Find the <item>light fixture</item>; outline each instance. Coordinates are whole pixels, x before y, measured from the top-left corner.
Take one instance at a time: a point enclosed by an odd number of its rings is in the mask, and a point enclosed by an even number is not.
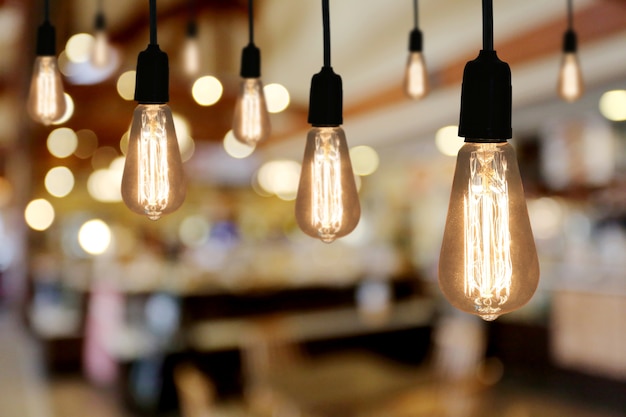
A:
[[[44,0],[44,22],[39,26],[37,36],[36,56],[27,105],[27,109],[32,119],[39,123],[48,125],[65,115],[66,104],[62,82],[56,56],[56,35],[54,26],[49,21],[49,0]]]
[[[465,143],[458,154],[439,262],[439,285],[445,297],[460,310],[477,315],[486,320],[493,320],[500,315],[519,308],[528,302],[534,293],[539,280],[539,265],[518,166],[513,148],[506,140],[512,137],[511,118],[511,75],[509,65],[499,60],[493,48],[493,17],[492,0],[483,0],[483,48],[476,59],[467,63],[464,71],[461,102],[459,136],[465,137]]]
[[[157,43],[156,24],[156,0],[150,0],[150,42],[147,48],[139,54],[136,73],[135,96],[138,105],[134,111],[129,137],[129,143],[122,180],[121,191],[124,203],[134,212],[147,215],[151,220],[157,220],[164,214],[174,211],[181,205],[185,197],[185,179],[171,111],[167,103],[169,99],[169,74],[167,54],[161,51]]]
[[[414,29],[410,32],[409,41],[409,54],[405,71],[404,80],[404,89],[405,93],[409,98],[418,100],[423,98],[429,93],[429,85],[426,67],[422,52],[423,42],[423,38],[422,33],[418,26],[418,0],[414,0],[413,4],[414,8]]]
[[[360,205],[345,135],[341,125],[343,121],[342,112],[342,81],[340,76],[334,73],[330,61],[329,0],[322,0],[324,47],[324,64],[320,72],[314,75],[311,82],[308,122],[313,126],[307,136],[295,208],[295,213],[298,225],[308,235],[328,243],[351,232],[359,222],[360,214]]]
[[[196,7],[195,0],[188,0],[189,18],[186,29],[186,36],[183,51],[183,72],[189,77],[194,77],[199,73],[200,67],[200,51],[198,39],[198,31],[196,19]]]
[[[242,50],[240,75],[243,79],[240,85],[240,90],[236,101],[232,126],[233,133],[236,139],[251,146],[269,137],[271,129],[269,116],[262,83],[260,76],[260,51],[254,43],[253,16],[253,0],[248,0],[249,36],[249,44]]]
[[[581,70],[577,55],[577,37],[576,33],[573,29],[573,0],[568,0],[568,27],[564,35],[563,42],[563,55],[558,78],[557,90],[560,97],[565,101],[572,102],[581,97],[584,91],[584,84]]]
[[[106,21],[103,10],[103,0],[98,0],[98,6],[94,24],[94,40],[91,55],[91,61],[95,67],[106,67],[110,61],[110,48],[108,40],[108,36],[106,30]]]

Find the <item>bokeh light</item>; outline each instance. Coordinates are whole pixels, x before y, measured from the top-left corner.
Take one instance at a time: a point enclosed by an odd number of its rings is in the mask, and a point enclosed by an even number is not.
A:
[[[175,128],[176,136],[177,138],[182,161],[184,162],[190,159],[194,152],[195,148],[195,144],[193,139],[191,136],[191,130],[190,125],[186,117],[178,113],[172,113],[173,121]]]
[[[46,190],[53,196],[61,198],[67,196],[72,191],[75,182],[73,173],[70,169],[64,166],[58,166],[49,170],[45,176],[44,183]]]
[[[255,150],[255,146],[251,146],[243,143],[237,140],[234,135],[232,130],[229,130],[225,136],[223,141],[223,145],[225,150],[227,154],[234,158],[241,159],[246,157],[252,154]]]
[[[435,138],[435,143],[439,151],[443,154],[449,156],[457,156],[458,152],[464,143],[464,139],[458,136],[458,126],[450,125],[440,128],[437,132]]]
[[[197,79],[194,83],[192,89],[192,96],[197,103],[202,106],[209,106],[215,104],[221,98],[223,91],[223,87],[220,81],[216,78],[212,76],[204,76]]]
[[[76,132],[78,141],[77,146],[74,152],[74,155],[81,159],[85,159],[91,157],[97,148],[98,146],[98,139],[96,134],[92,130],[86,129],[82,129]]]
[[[67,42],[65,48],[66,55],[69,61],[77,63],[85,62],[89,60],[93,48],[94,38],[91,34],[85,33],[79,33],[70,37]]]
[[[205,217],[198,215],[194,215],[185,218],[180,224],[178,233],[180,241],[188,247],[197,247],[202,245],[207,239],[210,229],[210,225],[208,221]]]
[[[94,255],[99,255],[104,253],[109,248],[111,241],[111,231],[108,225],[100,219],[93,219],[84,223],[80,228],[78,234],[78,240],[81,247],[87,253]]]
[[[266,191],[273,194],[286,201],[294,200],[296,197],[299,181],[301,166],[298,162],[291,160],[274,160],[265,163],[260,168],[257,175],[259,185]]]
[[[55,217],[55,212],[53,207],[50,202],[45,199],[39,198],[41,199],[36,199],[29,202],[25,209],[24,216],[26,223],[32,230],[43,231],[49,228],[53,222]]]
[[[290,102],[290,96],[288,91],[283,85],[276,83],[272,83],[264,86],[264,93],[266,100],[268,112],[273,113],[278,113],[284,111],[288,106]]]
[[[599,103],[599,108],[602,115],[609,120],[614,121],[626,121],[626,90],[612,90],[604,93],[601,97]]]
[[[55,129],[50,133],[47,139],[47,149],[52,155],[58,158],[65,158],[73,154],[77,147],[78,141],[77,135],[72,129],[63,127]]]
[[[118,170],[104,169],[98,169],[91,173],[87,182],[87,189],[90,196],[95,200],[101,202],[106,202],[110,203],[122,201],[121,190],[121,186],[122,172]]]
[[[356,174],[360,176],[365,176],[370,175],[377,170],[380,160],[377,152],[372,147],[366,146],[357,146],[350,149],[350,155],[353,171]]]
[[[135,85],[136,71],[132,70],[124,72],[120,75],[117,81],[117,91],[120,96],[125,100],[129,101],[133,101],[134,99]]]
[[[73,115],[74,114],[75,106],[74,102],[72,98],[68,93],[64,93],[64,95],[66,106],[66,110],[62,117],[61,118],[52,122],[53,125],[59,125],[63,124],[69,120]]]

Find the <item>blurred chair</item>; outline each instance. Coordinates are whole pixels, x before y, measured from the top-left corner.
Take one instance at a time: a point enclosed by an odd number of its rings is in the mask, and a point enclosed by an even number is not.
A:
[[[181,417],[209,417],[214,415],[214,408],[215,390],[213,384],[210,379],[194,366],[188,363],[184,363],[177,366],[174,371],[174,380],[179,400]]]

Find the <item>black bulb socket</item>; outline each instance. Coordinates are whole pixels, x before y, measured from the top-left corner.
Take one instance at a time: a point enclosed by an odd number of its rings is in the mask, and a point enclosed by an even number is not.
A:
[[[577,37],[576,33],[572,29],[568,29],[564,34],[563,41],[563,52],[566,53],[576,53],[577,51]]]
[[[423,44],[423,37],[422,32],[418,28],[414,28],[410,33],[409,38],[409,51],[412,52],[422,52]]]
[[[466,142],[503,142],[512,137],[512,125],[511,121],[512,103],[512,96],[511,73],[509,65],[498,58],[494,50],[481,50],[478,57],[474,60],[467,63],[464,70],[461,98],[460,120],[459,127],[459,136],[466,138]]]
[[[104,31],[106,27],[106,20],[104,15],[102,12],[98,12],[95,17],[94,23],[94,27],[96,31]]]
[[[194,20],[190,20],[187,24],[186,31],[186,36],[190,38],[194,38],[197,37],[198,31],[197,24]]]
[[[147,48],[138,55],[136,74],[135,99],[139,104],[163,104],[169,102],[169,66],[167,54],[161,50],[157,44],[149,44]]]
[[[240,76],[244,78],[259,78],[261,74],[260,67],[261,69],[261,62],[260,51],[258,47],[251,42],[247,46],[243,48],[241,58],[241,65]]]
[[[337,126],[343,123],[342,111],[343,97],[341,77],[333,71],[332,67],[328,66],[323,66],[321,71],[313,76],[311,82],[308,121],[312,126],[323,127]]]
[[[37,56],[56,56],[56,32],[54,27],[47,19],[38,27],[37,36],[36,52]]]

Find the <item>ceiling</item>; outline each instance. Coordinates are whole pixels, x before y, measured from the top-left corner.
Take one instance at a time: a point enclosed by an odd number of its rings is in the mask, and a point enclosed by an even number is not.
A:
[[[475,57],[481,46],[481,3],[477,0],[423,0],[419,3],[420,27],[424,34],[424,52],[433,89],[426,99],[416,103],[404,97],[401,86],[408,45],[408,36],[413,23],[411,1],[340,0],[330,3],[332,65],[344,82],[344,126],[351,145],[368,144],[400,157],[428,151],[435,130],[444,125],[457,123],[462,72],[465,62]],[[511,65],[513,76],[514,131],[523,133],[536,129],[550,117],[572,117],[596,108],[599,93],[610,86],[626,86],[626,2],[619,0],[575,0],[574,26],[579,36],[579,54],[587,87],[586,97],[573,105],[557,101],[555,88],[563,33],[566,27],[566,1],[524,0],[496,0],[494,4],[495,47],[500,57]],[[247,2],[243,0],[196,0],[196,13],[203,56],[203,72],[214,75],[224,83],[224,97],[213,107],[199,107],[188,94],[190,82],[181,74],[179,61],[189,9],[187,0],[158,0],[158,38],[160,46],[170,57],[171,108],[189,118],[195,140],[218,141],[229,129],[238,80],[240,50],[247,42]],[[276,82],[285,85],[291,94],[291,105],[285,113],[272,115],[273,135],[259,155],[301,157],[307,114],[310,79],[322,66],[321,1],[256,0],[255,5],[255,42],[262,51],[262,77],[265,83]],[[90,128],[105,142],[116,143],[128,127],[135,103],[122,100],[116,92],[116,75],[101,83],[90,86],[65,84],[77,105],[76,114],[66,125],[75,129]],[[22,35],[13,50],[5,40],[3,47],[7,52],[0,90],[21,99],[26,96],[29,74],[21,70],[32,65],[35,27],[41,20],[42,0],[0,0],[0,10],[16,12]],[[137,53],[148,44],[148,1],[102,0],[110,37],[123,55],[118,74],[135,67]],[[57,44],[60,51],[70,35],[80,32],[92,32],[98,0],[51,0],[53,24],[57,27]],[[22,117],[27,130],[44,136],[50,130],[33,125]]]

